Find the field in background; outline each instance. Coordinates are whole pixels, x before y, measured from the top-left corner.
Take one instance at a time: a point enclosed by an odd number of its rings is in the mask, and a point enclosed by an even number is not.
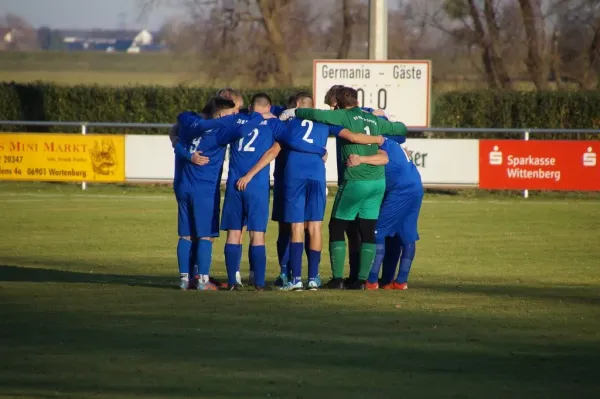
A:
[[[167,188],[92,186],[85,194],[69,184],[0,184],[0,336],[0,396],[129,398],[142,395],[146,397],[347,398],[384,397],[489,398],[594,398],[600,389],[598,375],[600,328],[600,202],[596,199],[504,199],[427,196],[423,207],[417,256],[407,292],[200,293],[178,291],[175,258],[176,205]],[[269,278],[276,276],[275,225],[268,226]],[[223,277],[222,237],[215,244],[213,271]],[[329,263],[325,249],[321,273],[327,279]]]
[[[209,76],[206,62],[196,57],[166,53],[147,53],[137,54],[82,52],[0,52],[0,81],[13,81],[24,83],[39,80],[71,85],[76,84],[94,84],[118,86],[129,85],[159,85],[170,86],[182,84],[216,87],[228,85],[243,88],[265,87],[274,86],[274,82],[266,84],[259,83],[251,76],[240,76],[231,82]],[[466,90],[484,88],[485,84],[467,60],[433,60],[433,90],[435,94],[458,89]],[[312,63],[314,58],[333,58],[333,54],[313,54],[294,62],[294,85],[299,86],[312,86]],[[514,88],[526,90],[534,88],[529,82],[517,82]],[[357,53],[353,58],[362,58],[365,56]]]

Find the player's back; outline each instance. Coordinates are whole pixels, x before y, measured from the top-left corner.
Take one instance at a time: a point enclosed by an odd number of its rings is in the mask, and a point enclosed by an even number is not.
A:
[[[386,191],[399,190],[422,190],[422,183],[420,173],[405,150],[399,144],[392,140],[386,139],[384,143],[380,148],[388,154],[389,162],[385,167],[386,187]]]
[[[351,154],[355,154],[363,156],[369,156],[377,154],[378,149],[378,145],[368,145],[354,144],[339,138],[341,146],[340,152],[341,154],[341,165],[345,180],[376,180],[384,178],[384,168],[381,166],[377,166],[365,164],[350,168],[346,168],[346,161]],[[370,135],[379,134],[377,117],[371,114],[365,112],[359,107],[336,111],[344,113],[344,127],[355,133],[362,133]]]
[[[287,163],[285,169],[285,179],[309,179],[325,181],[325,164],[318,154],[309,153],[294,151],[289,151],[287,158]],[[287,134],[290,140],[302,140],[320,147],[326,147],[330,129],[328,125],[301,119],[293,119],[287,122]]]
[[[244,137],[231,144],[230,149],[230,155],[228,184],[233,184],[240,178],[247,174],[250,169],[259,161],[266,151],[270,149],[274,142],[273,133],[266,120],[259,123],[261,124]],[[268,165],[259,172],[252,180],[252,184],[269,186],[270,177],[270,166]]]
[[[201,151],[202,155],[209,158],[208,164],[202,166],[198,166],[188,161],[184,162],[181,172],[180,187],[192,191],[202,190],[204,187],[211,186],[216,187],[220,179],[220,172],[223,164],[226,148],[227,147],[220,144],[218,139],[221,129],[213,129],[204,133],[202,137],[192,137],[187,142],[183,143],[185,148],[191,153]]]

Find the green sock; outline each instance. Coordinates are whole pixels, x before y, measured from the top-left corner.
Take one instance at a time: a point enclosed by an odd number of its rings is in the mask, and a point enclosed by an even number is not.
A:
[[[372,243],[362,243],[360,249],[360,263],[359,274],[358,278],[361,280],[367,280],[376,254],[376,244]]]
[[[329,243],[330,258],[332,270],[332,274],[333,278],[343,278],[343,274],[345,261],[346,251],[346,241],[336,241]]]

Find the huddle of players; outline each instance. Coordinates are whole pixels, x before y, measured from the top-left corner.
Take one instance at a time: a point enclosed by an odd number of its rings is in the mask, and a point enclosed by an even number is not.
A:
[[[300,290],[304,288],[302,277],[302,256],[305,249],[308,260],[307,289],[314,290],[320,286],[319,269],[322,248],[321,229],[326,204],[325,167],[327,138],[331,135],[337,137],[337,155],[340,184],[329,225],[332,278],[325,288],[377,289],[380,265],[384,264],[382,288],[405,289],[418,235],[416,228],[423,192],[419,174],[406,152],[397,144],[405,139],[406,127],[358,108],[356,89],[334,85],[327,94],[326,101],[333,111],[314,110],[312,98],[305,92],[291,97],[286,111],[272,107],[269,97],[263,93],[253,96],[249,112],[237,113],[243,104],[241,96],[233,90],[226,90],[208,102],[201,114],[187,112],[181,113],[171,133],[176,155],[174,187],[179,209],[179,241],[177,251],[182,289],[217,290],[218,283],[209,277],[213,238],[219,234],[220,194],[219,186],[226,146],[230,144],[229,174],[226,187],[221,229],[228,232],[224,253],[228,278],[227,289],[237,290],[242,287],[240,273],[242,231],[246,226],[250,236],[248,256],[250,267],[250,283],[259,291],[265,288],[266,255],[264,236],[268,220],[270,162],[275,158],[273,220],[279,223],[277,250],[281,271],[276,283],[284,290]],[[351,275],[345,282],[342,278],[346,249],[344,237],[346,231],[351,241]],[[395,281],[394,274],[401,254],[400,271]],[[383,139],[382,134],[390,135],[395,141]],[[280,113],[284,124],[273,113]],[[353,248],[361,248],[357,256]]]

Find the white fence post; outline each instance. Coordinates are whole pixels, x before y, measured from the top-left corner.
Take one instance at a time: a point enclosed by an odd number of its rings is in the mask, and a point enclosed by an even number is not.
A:
[[[86,135],[87,131],[87,127],[86,124],[82,124],[81,127],[81,131],[82,135]],[[81,188],[82,190],[86,190],[87,188],[87,184],[85,181],[81,183]]]
[[[529,130],[525,130],[524,133],[524,139],[525,141],[529,141],[530,136],[530,132]],[[529,190],[527,189],[526,188],[523,192],[523,196],[525,199],[529,198]]]

